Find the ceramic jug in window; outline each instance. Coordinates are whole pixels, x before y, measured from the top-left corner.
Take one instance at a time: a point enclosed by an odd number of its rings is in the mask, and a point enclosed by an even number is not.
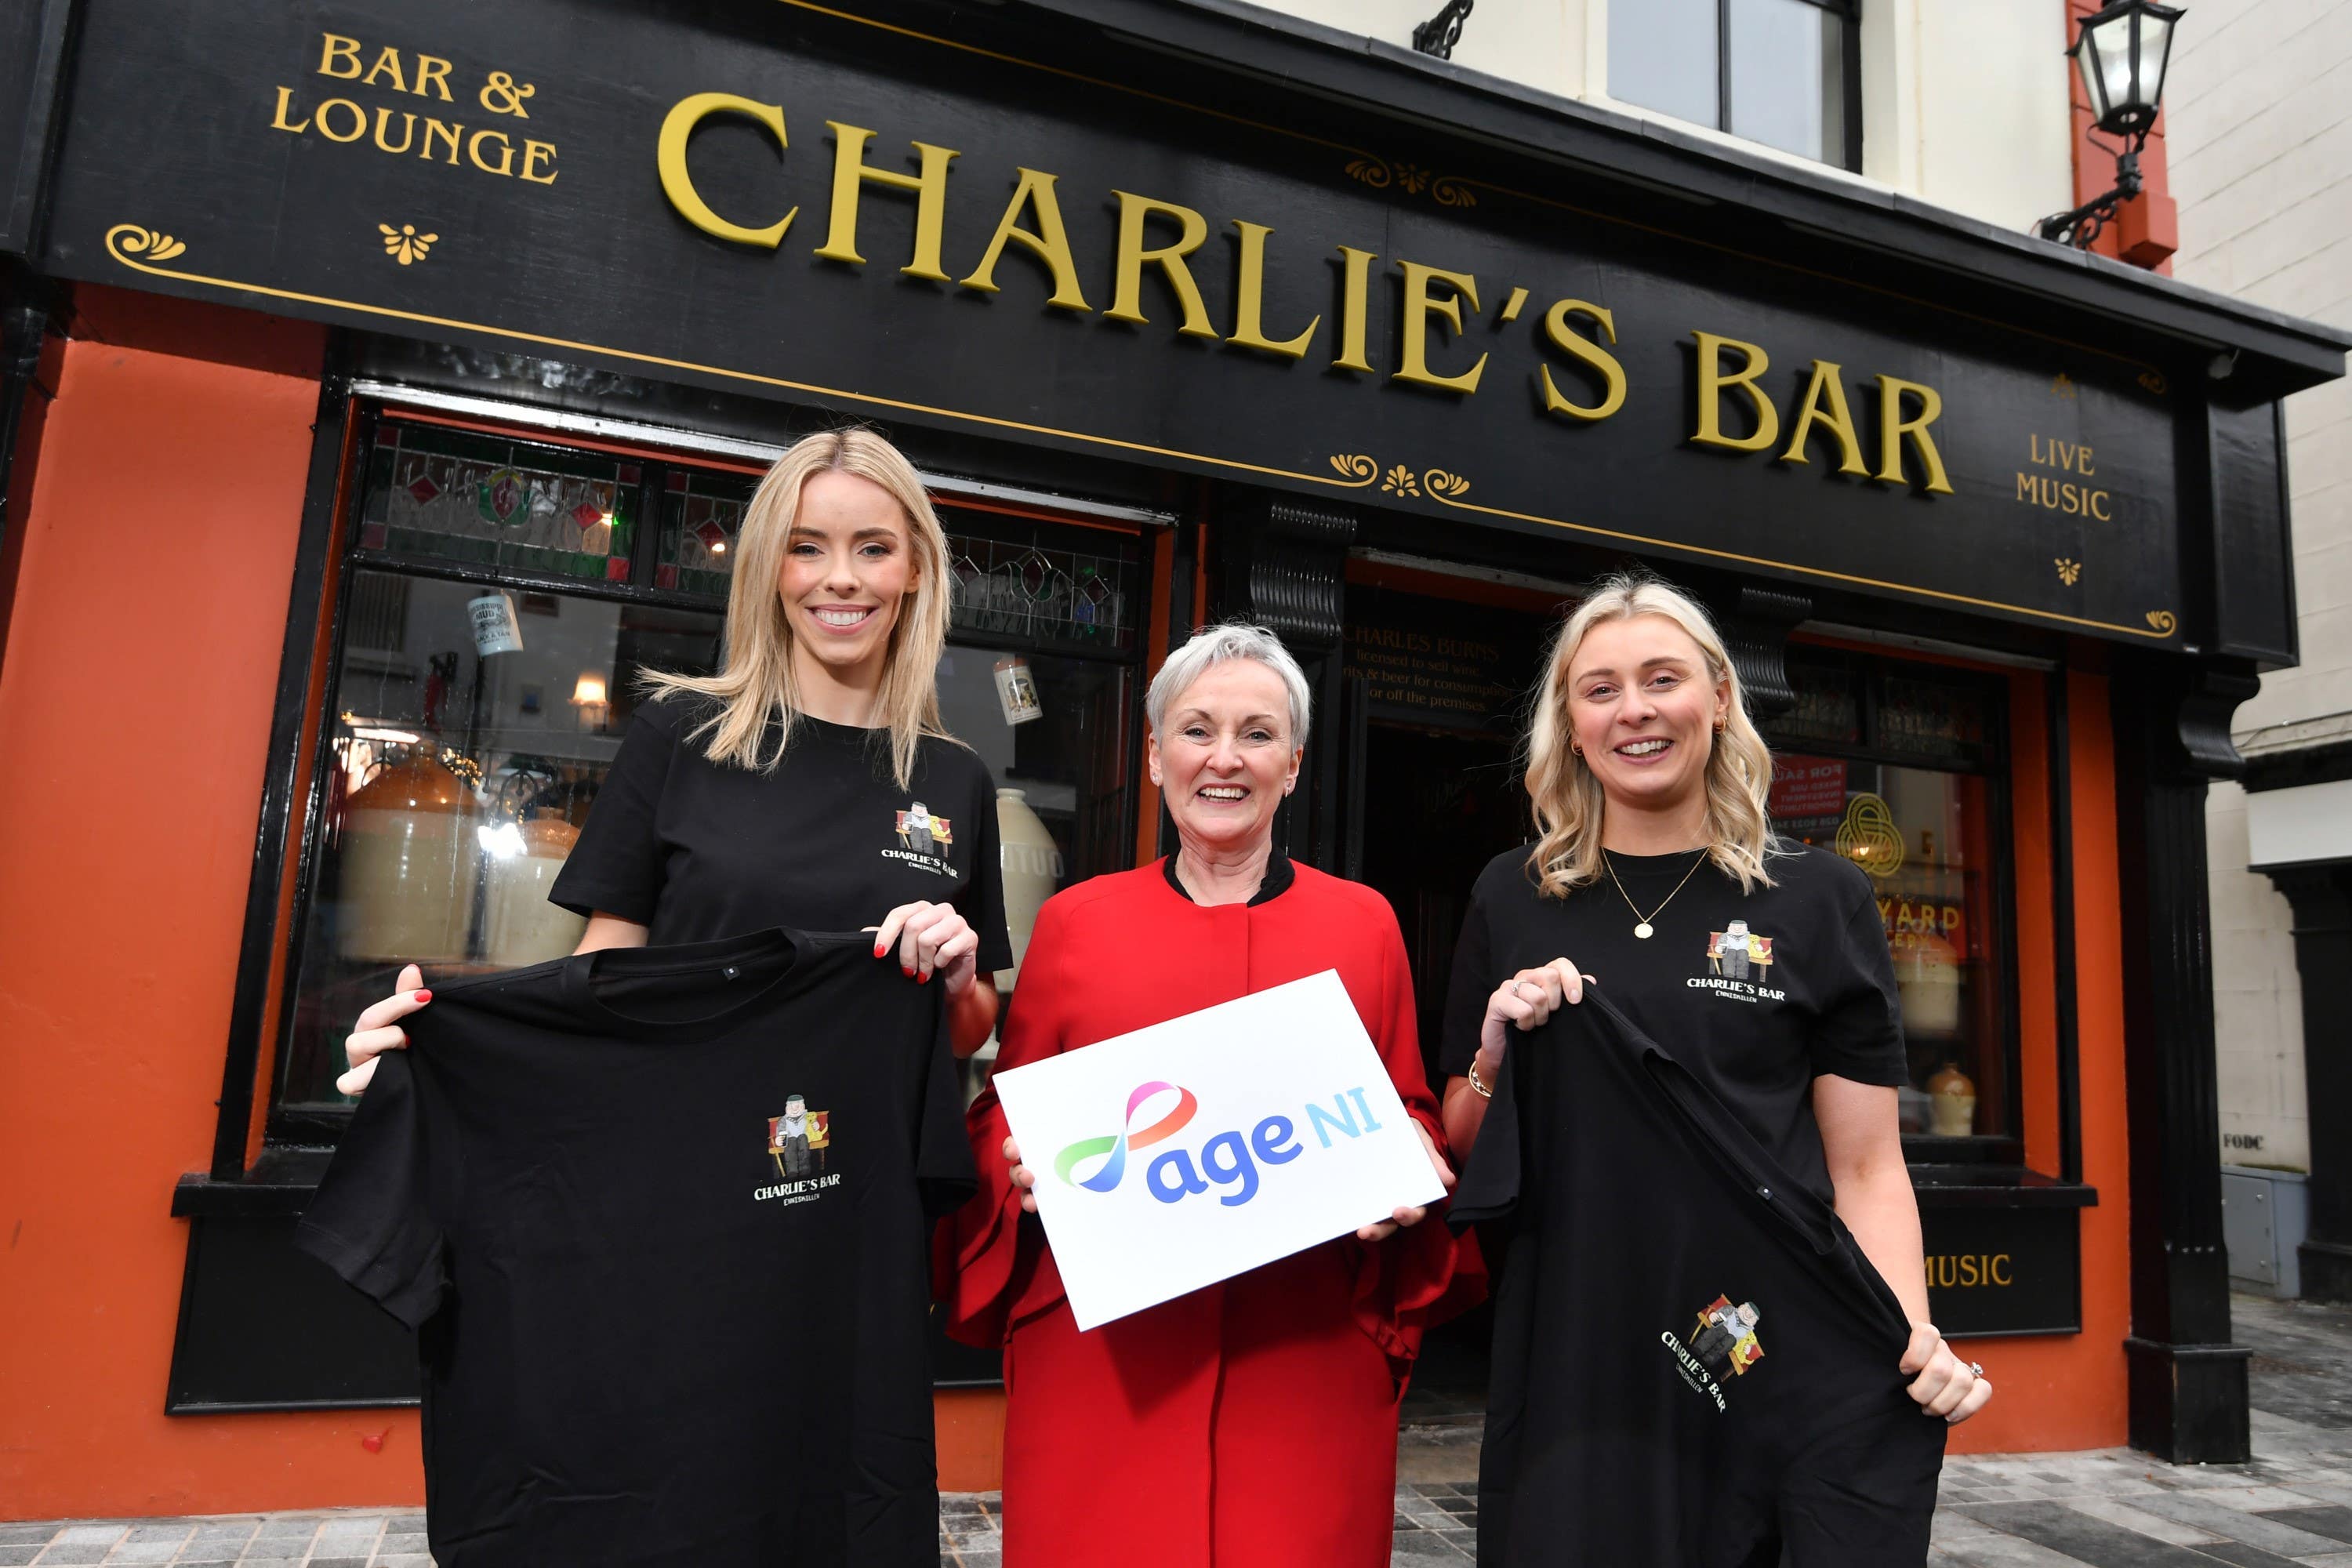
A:
[[[1962,1137],[1973,1134],[1977,1097],[1975,1082],[1954,1063],[1948,1061],[1940,1071],[1931,1077],[1927,1085],[1932,1106],[1932,1131],[1937,1136]]]
[[[566,956],[573,951],[585,929],[585,918],[548,901],[548,892],[582,831],[555,808],[540,808],[530,821],[494,835],[485,867],[484,958],[492,964],[520,967]]]
[[[481,855],[476,831],[479,813],[471,790],[465,782],[420,748],[401,762],[384,768],[346,800],[342,815],[339,947],[343,955],[388,963],[448,963],[465,960]]]
[[[1060,879],[1061,861],[1059,849],[1046,826],[1026,802],[1024,790],[1007,787],[997,790],[1001,871],[1013,965],[994,973],[999,987],[1009,991],[1014,984],[1042,904],[1055,892]]]

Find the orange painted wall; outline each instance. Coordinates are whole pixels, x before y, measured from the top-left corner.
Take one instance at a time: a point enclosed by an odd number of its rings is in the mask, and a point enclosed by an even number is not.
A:
[[[1996,1398],[1982,1415],[1953,1431],[1951,1451],[1958,1453],[2063,1450],[2122,1445],[2126,1434],[2126,1386],[2123,1341],[2128,1331],[2127,1162],[2114,758],[2105,677],[2075,671],[2069,679],[2079,1068],[2084,1180],[2099,1191],[2099,1205],[2082,1212],[2083,1331],[2079,1335],[1963,1342],[1996,1384]],[[2054,1079],[2029,1057],[2024,1064],[2030,1121],[2037,1100],[2054,1105]],[[2028,1125],[2029,1145],[2045,1170],[2055,1163],[2055,1140]],[[2021,874],[2018,886],[2021,911],[2037,884],[2046,909],[2049,881]],[[2038,955],[2021,963],[2022,981],[2047,972],[2046,959]],[[2035,987],[2029,984],[2022,999],[2031,1006]],[[2039,989],[2047,1008],[2046,979]]]
[[[414,1500],[418,1493],[414,1417],[376,1414],[168,1418],[162,1413],[184,1256],[185,1226],[167,1215],[173,1181],[208,1159],[268,734],[317,399],[321,332],[257,316],[93,293],[83,337],[68,344],[44,426],[0,687],[0,858],[11,894],[0,910],[0,1518],[136,1514]],[[393,1426],[380,1458],[359,1444]]]

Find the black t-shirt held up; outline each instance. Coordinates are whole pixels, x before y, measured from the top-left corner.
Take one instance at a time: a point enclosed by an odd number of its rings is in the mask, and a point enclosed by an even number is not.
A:
[[[877,924],[891,909],[916,900],[952,903],[979,934],[978,969],[984,973],[1012,963],[1003,910],[995,795],[985,763],[962,745],[931,737],[921,741],[907,790],[891,781],[887,732],[801,718],[780,765],[771,773],[710,762],[694,731],[719,709],[709,699],[686,693],[639,704],[583,829],[551,893],[551,900],[585,916],[600,910],[649,926],[654,944],[709,941],[780,926],[811,931],[851,931]]]
[[[1925,1561],[1948,1426],[1910,1399],[1898,1364],[1909,1335],[1902,1308],[1828,1205],[1785,1170],[1694,1075],[1626,1021],[1605,981],[1537,1031],[1513,1034],[1491,1104],[1451,1205],[1451,1223],[1504,1232],[1481,1477],[1478,1561],[1489,1568],[1916,1568]]]
[[[1676,1059],[1762,1143],[1777,1163],[1825,1200],[1832,1196],[1810,1097],[1813,1078],[1830,1073],[1871,1085],[1902,1085],[1908,1080],[1891,957],[1868,877],[1843,857],[1786,840],[1767,863],[1778,885],[1747,892],[1709,863],[1692,869],[1701,851],[1658,857],[1610,856],[1624,891],[1606,877],[1561,899],[1539,897],[1528,876],[1525,847],[1497,856],[1477,879],[1456,952],[1444,1019],[1443,1066],[1448,1075],[1467,1074],[1491,992],[1511,974],[1566,956],[1601,983],[1612,1001],[1643,1035],[1671,1044]],[[1633,934],[1641,914],[1654,916],[1649,939]]]
[[[699,945],[608,950],[488,976],[431,979],[435,1002],[405,1021],[412,1048],[385,1054],[299,1232],[299,1243],[420,1333],[429,1537],[441,1568],[536,1564],[759,1568],[937,1563],[937,1500],[927,1328],[929,1221],[970,1194],[973,1173],[940,992],[873,958],[868,936],[772,931]]]

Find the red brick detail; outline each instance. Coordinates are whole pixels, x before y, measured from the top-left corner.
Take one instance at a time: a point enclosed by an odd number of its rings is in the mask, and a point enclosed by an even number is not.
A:
[[[2178,248],[2178,208],[2169,192],[2165,145],[2165,123],[2160,113],[2140,158],[2145,187],[2142,195],[2120,207],[2114,221],[2091,247],[2094,251],[2150,269],[2170,273],[2169,258]],[[2070,63],[2066,71],[2072,106],[2074,186],[2076,205],[2087,203],[2114,185],[2114,155],[2105,149],[2117,145],[2116,140],[2093,131],[2088,100],[2078,72]],[[2072,46],[2081,20],[2103,8],[2102,0],[2065,0],[2063,45]],[[2097,143],[2085,139],[2086,133],[2098,137]]]

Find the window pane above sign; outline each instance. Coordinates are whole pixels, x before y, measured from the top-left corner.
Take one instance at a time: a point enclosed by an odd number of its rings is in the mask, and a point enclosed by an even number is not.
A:
[[[1611,97],[1708,127],[1719,126],[1717,58],[1718,0],[1612,0],[1609,7],[1607,91]]]
[[[1731,131],[1738,136],[1825,163],[1843,165],[1846,155],[1845,18],[1808,0],[1728,0]]]

